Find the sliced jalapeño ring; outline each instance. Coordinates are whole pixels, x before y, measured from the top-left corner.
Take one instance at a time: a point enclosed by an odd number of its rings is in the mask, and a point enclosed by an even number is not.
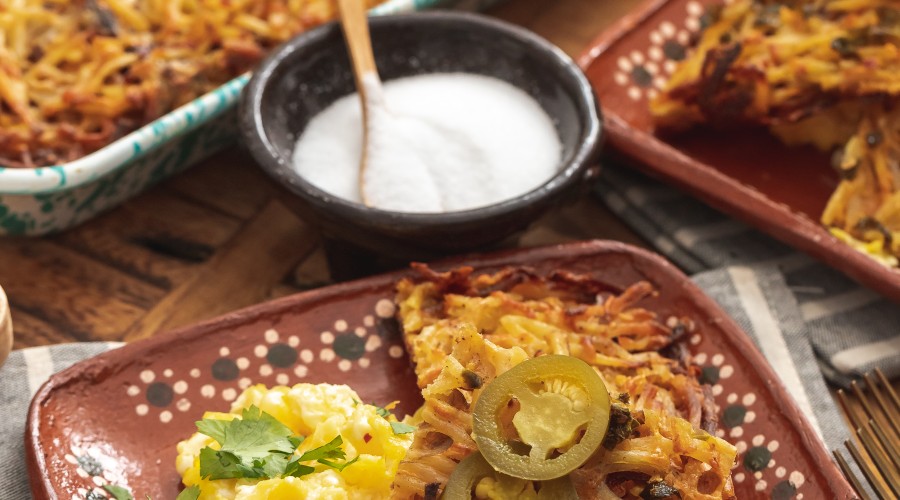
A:
[[[470,500],[477,497],[477,491],[481,488],[492,488],[508,495],[523,493],[522,488],[524,480],[505,475],[495,470],[484,458],[480,453],[474,452],[459,463],[451,475],[440,500]],[[540,482],[532,486],[536,491],[536,500],[578,500],[578,495],[571,480],[567,475],[556,479]]]
[[[577,358],[561,355],[546,355],[525,361],[500,375],[485,387],[475,405],[473,415],[473,433],[480,452],[495,470],[517,478],[536,480],[548,480],[563,476],[584,464],[601,445],[609,424],[610,403],[608,391],[603,381],[590,365]]]

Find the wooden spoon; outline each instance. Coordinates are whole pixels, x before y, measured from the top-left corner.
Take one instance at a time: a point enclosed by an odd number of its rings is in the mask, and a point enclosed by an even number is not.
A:
[[[453,174],[468,165],[479,166],[476,156],[481,152],[466,140],[447,131],[438,124],[411,116],[392,113],[385,100],[383,87],[375,65],[364,0],[338,0],[343,32],[350,55],[356,84],[362,108],[363,136],[359,175],[360,198],[365,205],[390,210],[422,212],[441,212],[447,205],[445,198],[455,196],[452,191],[442,192],[442,187],[452,187],[456,191],[475,192],[490,188],[491,182],[485,173],[476,168],[471,174],[461,180]],[[437,161],[435,157],[461,160],[456,164]],[[422,149],[423,143],[441,145],[437,154],[434,147]]]
[[[0,286],[0,366],[2,366],[11,350],[13,342],[13,334],[12,321],[10,316],[9,305],[4,290]]]
[[[363,203],[367,206],[371,206],[364,188],[364,176],[366,165],[368,139],[372,106],[384,107],[384,101],[382,84],[375,64],[364,0],[338,0],[338,4],[344,38],[349,51],[357,90],[360,97],[363,122],[363,146],[360,161],[360,171],[359,175],[360,191]]]

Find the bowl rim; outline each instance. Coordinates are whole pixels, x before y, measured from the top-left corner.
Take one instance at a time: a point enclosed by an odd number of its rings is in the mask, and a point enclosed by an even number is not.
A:
[[[289,162],[279,161],[282,157],[265,132],[261,107],[262,97],[275,80],[273,76],[291,55],[316,43],[340,29],[337,22],[330,22],[296,36],[275,50],[260,63],[243,92],[239,105],[239,131],[252,156],[265,172],[309,204],[325,207],[336,216],[347,219],[377,221],[396,226],[453,226],[510,215],[552,196],[581,179],[597,157],[605,135],[601,109],[597,98],[588,80],[576,62],[558,47],[532,31],[495,18],[475,13],[448,11],[432,11],[380,16],[369,20],[373,32],[381,27],[407,23],[448,21],[492,30],[505,37],[532,47],[552,64],[557,64],[565,78],[572,78],[576,92],[572,97],[578,116],[587,118],[572,155],[551,178],[526,193],[492,204],[465,210],[433,213],[399,212],[370,207],[331,194],[315,186],[293,171]]]

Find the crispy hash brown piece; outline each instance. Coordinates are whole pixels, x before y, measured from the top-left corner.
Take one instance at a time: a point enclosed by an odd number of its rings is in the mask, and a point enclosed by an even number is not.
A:
[[[689,57],[681,61],[660,95],[650,102],[650,110],[660,129],[683,129],[702,122],[717,125],[753,124],[767,126],[786,144],[812,144],[825,151],[835,150],[833,166],[841,173],[841,180],[820,220],[839,238],[889,266],[897,266],[900,255],[900,127],[900,2],[889,0],[737,0],[727,5],[713,8],[706,15],[707,26]]]
[[[252,68],[271,48],[306,29],[334,18],[337,11],[332,0],[0,0],[0,167],[32,167],[59,164],[86,155]],[[368,0],[370,6],[381,2]]]
[[[691,364],[690,358],[680,341],[694,326],[688,318],[672,319],[669,326],[660,322],[652,311],[639,306],[656,295],[648,282],[640,282],[620,291],[586,276],[564,273],[542,276],[527,268],[508,268],[495,274],[474,276],[471,268],[460,268],[441,274],[419,265],[420,279],[401,281],[397,286],[398,314],[425,403],[417,414],[419,422],[410,451],[401,465],[393,488],[394,499],[430,498],[441,490],[458,462],[477,449],[472,436],[472,410],[483,388],[502,373],[524,360],[546,354],[564,354],[582,359],[598,371],[615,402],[605,444],[590,461],[571,475],[581,498],[639,498],[654,491],[676,491],[681,498],[718,499],[734,497],[731,474],[736,454],[735,447],[713,435],[717,425],[710,388],[698,382],[699,368]]]
[[[900,3],[881,0],[782,0],[738,0],[710,11],[707,20],[709,24],[699,39],[692,54],[680,63],[660,96],[651,102],[651,110],[660,125],[682,128],[698,122],[727,122],[744,121],[763,124],[794,122],[848,99],[855,101],[864,96],[900,96]]]

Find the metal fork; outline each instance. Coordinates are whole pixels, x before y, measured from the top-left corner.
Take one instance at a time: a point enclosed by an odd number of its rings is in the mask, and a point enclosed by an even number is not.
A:
[[[874,373],[868,373],[863,377],[867,391],[864,391],[856,381],[851,383],[851,389],[863,411],[851,404],[847,395],[843,390],[837,390],[837,397],[841,408],[851,425],[856,441],[846,440],[844,444],[880,500],[895,500],[900,498],[900,398],[880,369],[875,369]],[[839,450],[834,450],[835,459],[845,475],[863,500],[871,500],[870,496],[850,467],[848,462]]]

